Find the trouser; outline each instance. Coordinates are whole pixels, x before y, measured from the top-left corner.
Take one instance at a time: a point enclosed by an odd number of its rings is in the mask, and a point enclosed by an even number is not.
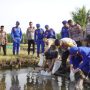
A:
[[[20,44],[19,42],[13,42],[13,55],[17,54],[18,55],[19,54]]]
[[[32,51],[33,49],[33,55],[35,52],[35,44],[34,40],[28,40],[28,56],[30,54],[31,48],[31,43],[33,47]]]
[[[44,53],[44,49],[45,45],[43,40],[37,40],[37,53],[39,57],[39,53]]]
[[[3,48],[3,52],[5,56],[6,54],[6,45],[1,45],[1,47]]]
[[[67,59],[69,55],[69,51],[67,49],[66,51],[62,53],[62,68],[65,69],[66,69],[66,65]]]
[[[78,47],[83,45],[82,44],[80,41],[76,41]]]

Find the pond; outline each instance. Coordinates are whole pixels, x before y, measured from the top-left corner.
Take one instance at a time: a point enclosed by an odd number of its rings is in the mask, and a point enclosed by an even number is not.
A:
[[[63,77],[57,76],[52,76],[54,75],[50,76],[43,76],[38,72],[38,68],[37,67],[34,71],[33,68],[29,67],[30,68],[18,69],[19,70],[14,69],[12,70],[8,70],[0,71],[0,90],[75,90],[75,83],[71,83],[68,79],[62,76]],[[85,90],[90,90],[90,87],[86,87],[88,88],[85,88]]]

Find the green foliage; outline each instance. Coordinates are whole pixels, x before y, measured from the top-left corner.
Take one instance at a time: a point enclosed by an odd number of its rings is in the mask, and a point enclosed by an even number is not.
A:
[[[58,40],[59,38],[60,40],[61,36],[60,33],[55,34],[58,36],[56,36]]]
[[[21,43],[25,43],[26,44],[27,43],[26,34],[24,32],[23,34]]]
[[[8,42],[11,43],[12,41],[12,39],[10,33],[8,33],[7,36]]]
[[[22,37],[22,39],[21,43],[27,43],[26,36],[25,32]],[[9,32],[7,35],[8,42],[11,43],[12,43],[12,38]]]
[[[87,18],[90,12],[90,10],[87,11],[84,5],[82,8],[77,8],[75,12],[74,10],[72,13],[72,17],[74,21],[75,22],[81,25],[83,29],[85,29],[87,21]]]

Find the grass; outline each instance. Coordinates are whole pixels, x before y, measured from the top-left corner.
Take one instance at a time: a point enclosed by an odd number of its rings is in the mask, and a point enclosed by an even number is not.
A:
[[[31,52],[31,55],[28,55],[27,50],[27,44],[21,44],[20,47],[20,51],[19,55],[13,55],[12,50],[11,46],[12,48],[12,44],[10,42],[7,46],[7,55],[5,56],[3,56],[3,51],[1,47],[0,57],[0,61],[3,60],[15,60],[16,58],[29,59],[34,59],[32,60],[37,59],[36,54],[34,56]]]

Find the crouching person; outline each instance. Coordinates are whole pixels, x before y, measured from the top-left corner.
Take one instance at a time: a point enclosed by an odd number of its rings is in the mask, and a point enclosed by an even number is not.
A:
[[[45,74],[46,75],[51,75],[52,70],[54,71],[52,72],[56,72],[55,71],[53,68],[55,62],[58,58],[58,51],[56,49],[55,45],[51,45],[51,47],[47,50],[49,51],[45,52],[45,58],[46,60],[43,66],[44,70],[46,71]],[[54,73],[53,73],[53,74],[54,74]]]
[[[72,71],[75,75],[76,82],[77,80],[78,82],[77,86],[79,86],[75,88],[83,87],[83,81],[85,77],[89,77],[90,79],[90,48],[88,47],[71,47],[69,51],[70,53],[70,57],[73,59],[70,60],[71,66],[71,73]],[[77,59],[74,59],[75,58]]]

